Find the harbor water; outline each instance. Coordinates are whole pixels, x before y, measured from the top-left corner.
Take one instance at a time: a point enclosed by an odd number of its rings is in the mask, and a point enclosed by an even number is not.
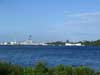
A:
[[[67,65],[78,66],[82,65],[90,67],[96,69],[100,69],[100,47],[92,46],[68,46],[70,47],[66,46],[0,46],[0,61],[4,61],[9,62],[13,64],[18,64],[24,66],[34,66],[35,63],[39,61],[43,61],[47,62],[48,66],[55,66],[61,64]]]

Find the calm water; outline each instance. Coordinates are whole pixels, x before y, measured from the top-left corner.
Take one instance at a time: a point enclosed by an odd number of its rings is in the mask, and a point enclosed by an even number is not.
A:
[[[43,46],[0,46],[0,60],[3,61],[12,62],[10,63],[19,64],[25,66],[29,66],[33,65],[38,61],[42,60],[48,62],[48,65],[53,66],[60,64],[69,65],[77,66],[82,65],[88,66],[96,69],[100,69],[100,47],[91,47],[93,46],[89,47],[63,47],[65,46],[59,47]]]

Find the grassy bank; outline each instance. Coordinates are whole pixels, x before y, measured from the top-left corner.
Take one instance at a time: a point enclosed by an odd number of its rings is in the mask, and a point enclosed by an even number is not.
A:
[[[6,63],[0,63],[0,75],[100,75],[100,72],[96,72],[92,69],[87,67],[82,66],[78,67],[74,67],[70,66],[59,65],[55,67],[50,67],[52,68],[49,67],[45,64],[41,62],[37,63],[34,67],[23,67],[16,65],[14,65]]]

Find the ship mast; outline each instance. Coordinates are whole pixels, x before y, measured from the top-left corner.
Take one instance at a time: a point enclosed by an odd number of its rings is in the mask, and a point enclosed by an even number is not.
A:
[[[32,35],[29,35],[29,36],[28,40],[32,40]]]

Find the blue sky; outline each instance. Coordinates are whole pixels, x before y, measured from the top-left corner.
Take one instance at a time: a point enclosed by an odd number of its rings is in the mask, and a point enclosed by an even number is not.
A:
[[[100,0],[0,0],[0,41],[4,41],[19,40],[23,40],[29,37],[27,36],[32,34],[34,42],[35,41],[55,41],[59,40],[63,41],[67,40],[67,39],[72,41],[85,40],[93,40],[100,39],[100,18]]]

